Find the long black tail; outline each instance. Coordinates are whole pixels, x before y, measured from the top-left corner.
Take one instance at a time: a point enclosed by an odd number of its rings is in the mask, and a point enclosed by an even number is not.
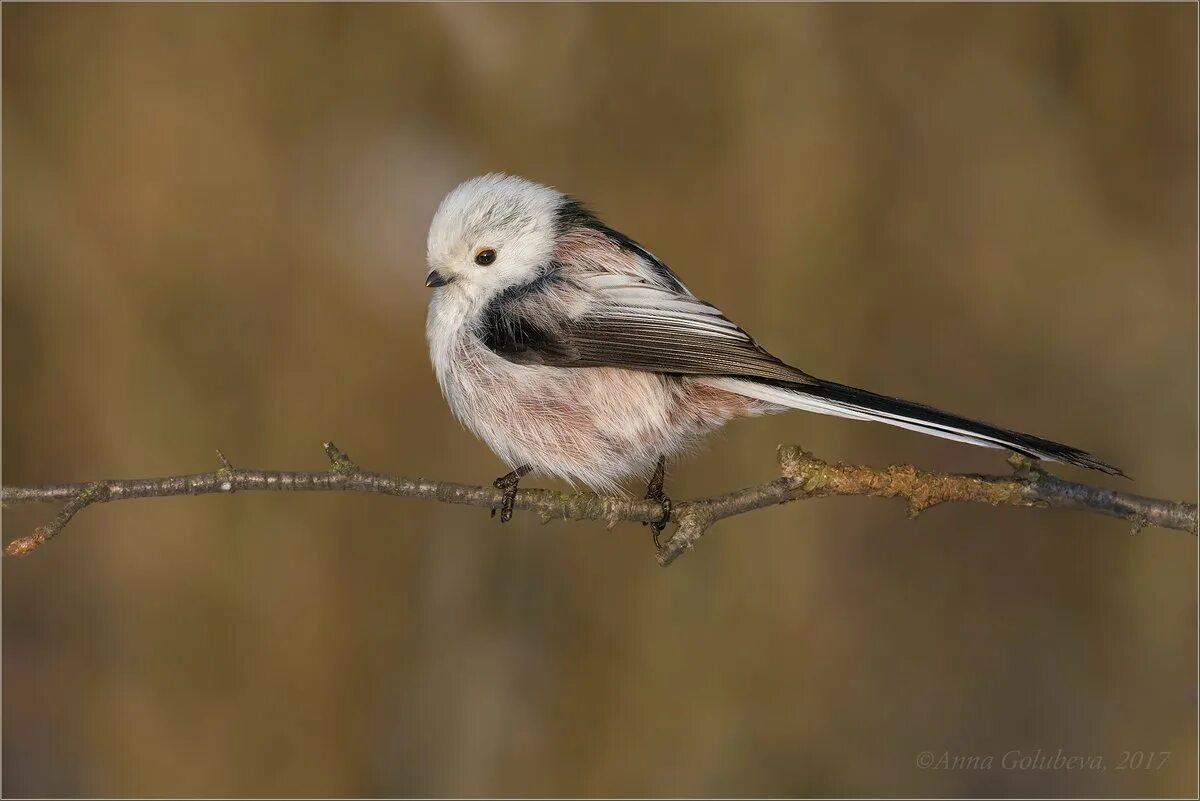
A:
[[[790,407],[856,419],[877,421],[935,436],[987,447],[1008,449],[1033,458],[1065,463],[1125,477],[1123,470],[1098,459],[1083,450],[1032,435],[1000,428],[987,423],[959,416],[922,404],[879,394],[825,380],[810,377],[805,383],[763,383],[741,380],[725,380],[739,385],[727,387],[742,394]]]

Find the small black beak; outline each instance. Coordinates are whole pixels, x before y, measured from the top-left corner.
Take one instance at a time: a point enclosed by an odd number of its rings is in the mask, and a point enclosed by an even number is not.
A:
[[[450,281],[442,276],[437,270],[433,270],[428,274],[425,286],[429,288],[435,288],[444,286]]]

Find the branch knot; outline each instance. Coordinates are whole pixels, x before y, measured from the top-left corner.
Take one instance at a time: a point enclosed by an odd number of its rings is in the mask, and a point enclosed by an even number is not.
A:
[[[331,441],[324,442],[324,449],[331,464],[331,471],[343,475],[354,475],[360,472],[359,466],[354,462]]]

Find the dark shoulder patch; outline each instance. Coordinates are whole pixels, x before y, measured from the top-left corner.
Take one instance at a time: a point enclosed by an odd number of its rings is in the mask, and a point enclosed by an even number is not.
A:
[[[582,227],[599,232],[608,238],[623,250],[637,254],[643,258],[665,285],[678,292],[686,292],[685,287],[667,266],[633,239],[618,231],[609,227],[581,202],[568,196],[558,210],[556,216],[556,230],[560,236],[574,227]]]
[[[557,331],[543,323],[536,322],[525,307],[529,302],[535,302],[538,295],[563,286],[569,281],[557,265],[551,265],[540,277],[531,282],[504,290],[488,303],[475,327],[475,334],[487,348],[509,361],[520,364],[563,364],[573,359],[573,350]]]

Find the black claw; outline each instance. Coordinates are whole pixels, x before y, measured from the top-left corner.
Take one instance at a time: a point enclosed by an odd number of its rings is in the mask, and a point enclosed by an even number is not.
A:
[[[663,511],[663,516],[659,522],[651,523],[652,537],[653,542],[656,549],[661,550],[659,537],[670,521],[672,506],[670,499],[663,497],[660,501]]]
[[[511,519],[517,490],[521,478],[532,470],[531,465],[522,465],[513,471],[495,480],[493,486],[504,491],[500,508],[500,523],[507,523]],[[492,508],[491,517],[495,517],[496,509]]]
[[[660,535],[670,521],[672,510],[672,503],[666,496],[664,492],[665,470],[665,456],[659,456],[655,471],[648,485],[646,499],[659,502],[663,511],[662,517],[656,522],[645,524],[651,527],[653,543],[657,551],[662,549],[659,540]]]

